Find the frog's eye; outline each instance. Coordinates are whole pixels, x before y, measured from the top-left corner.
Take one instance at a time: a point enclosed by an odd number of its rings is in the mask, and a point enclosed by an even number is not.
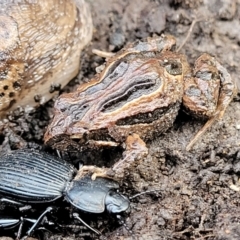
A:
[[[180,62],[168,60],[164,62],[164,66],[165,68],[168,73],[175,76],[176,75],[181,75],[182,73],[182,64]]]

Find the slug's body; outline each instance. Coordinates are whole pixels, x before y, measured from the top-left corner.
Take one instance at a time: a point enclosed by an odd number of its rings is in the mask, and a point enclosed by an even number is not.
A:
[[[19,106],[28,107],[32,107],[43,103],[49,100],[54,94],[54,87],[63,87],[78,73],[79,69],[80,54],[83,47],[90,41],[92,34],[92,24],[90,10],[84,0],[72,0],[68,1],[48,0],[25,1],[22,0],[18,1],[1,1],[0,4],[0,102],[0,117]]]

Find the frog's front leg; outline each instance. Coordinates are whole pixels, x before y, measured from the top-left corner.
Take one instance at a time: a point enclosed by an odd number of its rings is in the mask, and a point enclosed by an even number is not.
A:
[[[93,181],[97,177],[101,177],[110,178],[118,181],[123,179],[129,173],[129,169],[141,159],[147,155],[148,153],[148,149],[146,146],[145,142],[136,134],[132,134],[127,137],[125,150],[123,153],[123,158],[121,159],[117,162],[110,168],[102,168],[94,166],[84,166],[80,169],[78,173],[78,177],[81,177],[86,174],[92,174],[92,177]]]
[[[196,61],[193,73],[193,77],[185,79],[184,86],[184,90],[183,103],[186,109],[193,115],[208,118],[208,120],[203,127],[194,137],[187,146],[186,149],[188,152],[191,148],[207,130],[211,127],[214,122],[222,117],[227,107],[231,101],[234,95],[236,90],[236,86],[233,80],[230,75],[224,67],[213,57],[208,54],[202,54]]]

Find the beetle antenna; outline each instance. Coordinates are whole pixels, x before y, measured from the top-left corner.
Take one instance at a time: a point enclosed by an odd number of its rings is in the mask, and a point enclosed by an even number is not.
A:
[[[134,195],[133,196],[128,198],[131,200],[139,196],[150,193],[155,193],[160,191],[161,193],[161,190],[148,190]]]
[[[93,228],[90,226],[80,218],[78,213],[73,213],[73,217],[78,220],[88,228],[94,232],[99,235],[101,235],[101,233],[97,230]]]

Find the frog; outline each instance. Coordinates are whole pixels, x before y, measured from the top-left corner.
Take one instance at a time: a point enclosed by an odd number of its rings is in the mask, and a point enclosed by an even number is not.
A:
[[[103,70],[95,75],[89,82],[81,85],[74,92],[62,94],[55,102],[54,111],[54,116],[46,131],[44,138],[46,143],[57,149],[66,149],[100,148],[124,146],[123,158],[109,169],[98,168],[94,166],[83,168],[82,172],[89,171],[93,173],[92,177],[104,176],[122,178],[131,164],[145,156],[148,152],[146,142],[163,133],[172,126],[182,105],[187,113],[199,118],[204,118],[207,122],[186,147],[188,151],[211,126],[217,120],[221,118],[234,95],[236,86],[228,71],[210,54],[204,53],[197,60],[192,68],[185,55],[176,51],[176,40],[174,36],[164,34],[160,36],[150,37],[145,40],[139,40],[130,44],[108,59]]]

